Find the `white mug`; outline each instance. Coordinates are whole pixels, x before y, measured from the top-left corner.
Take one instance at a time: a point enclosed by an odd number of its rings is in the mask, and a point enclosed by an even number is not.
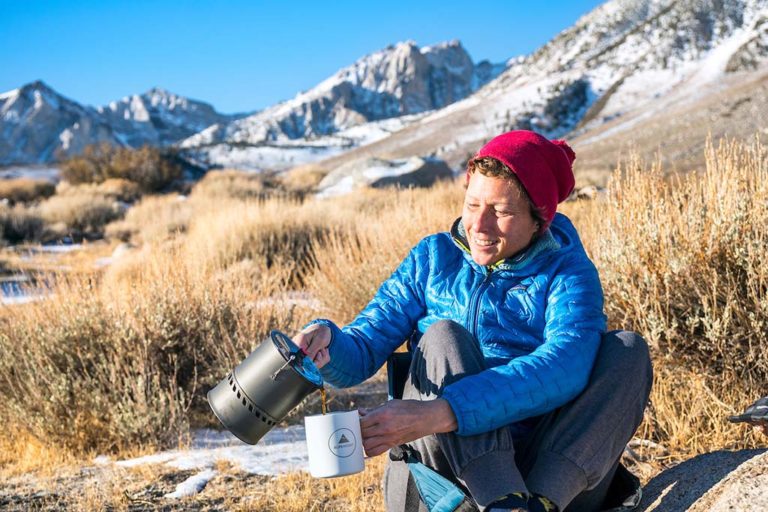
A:
[[[358,410],[351,411],[341,411],[305,417],[305,427],[310,474],[314,477],[321,478],[337,477],[361,472],[364,468],[364,458]]]

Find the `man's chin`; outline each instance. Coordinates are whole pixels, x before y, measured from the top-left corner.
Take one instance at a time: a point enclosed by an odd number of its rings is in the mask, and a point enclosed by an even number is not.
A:
[[[472,259],[478,264],[482,266],[487,266],[491,265],[495,263],[501,259],[494,255],[484,253],[480,253],[472,252]]]

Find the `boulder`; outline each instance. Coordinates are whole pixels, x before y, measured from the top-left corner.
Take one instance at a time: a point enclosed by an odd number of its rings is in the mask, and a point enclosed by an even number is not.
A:
[[[660,512],[729,512],[768,510],[768,451],[764,449],[735,451],[719,451],[697,456],[664,471],[649,481],[643,490],[643,498],[637,510],[645,512],[655,511]]]
[[[454,176],[451,168],[442,160],[431,157],[413,157],[405,159],[389,160],[378,158],[369,158],[362,161],[354,161],[343,165],[332,171],[322,179],[318,186],[318,197],[325,197],[337,196],[364,187],[370,187],[379,188],[389,186],[414,187],[424,187],[429,186],[441,179],[450,179]]]

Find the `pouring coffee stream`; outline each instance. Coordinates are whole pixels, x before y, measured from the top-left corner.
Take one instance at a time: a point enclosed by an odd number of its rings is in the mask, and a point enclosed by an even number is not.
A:
[[[310,394],[317,390],[321,391],[323,415],[326,411],[326,397],[322,376],[312,360],[303,353],[288,336],[278,330],[272,330],[269,338],[257,346],[242,362],[207,394],[209,405],[216,416],[224,426],[237,437],[246,443],[255,444]]]

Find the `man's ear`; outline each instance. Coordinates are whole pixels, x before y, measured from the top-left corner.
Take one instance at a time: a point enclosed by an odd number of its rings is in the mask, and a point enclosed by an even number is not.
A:
[[[467,188],[469,184],[471,176],[471,174],[468,170],[465,174],[464,187]]]

